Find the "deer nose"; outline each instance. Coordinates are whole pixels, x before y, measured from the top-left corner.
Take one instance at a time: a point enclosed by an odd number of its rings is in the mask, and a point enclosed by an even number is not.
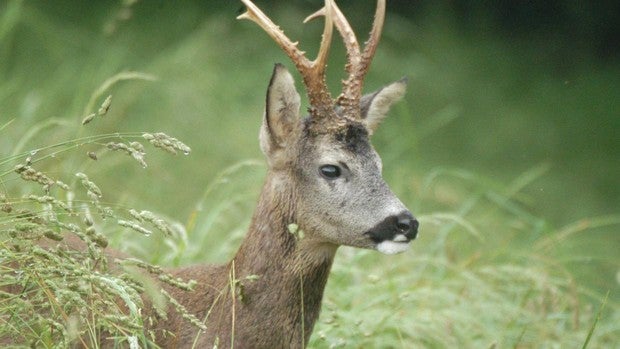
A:
[[[397,217],[397,221],[396,223],[397,229],[411,239],[415,239],[418,231],[419,223],[413,216],[409,211],[401,212]]]

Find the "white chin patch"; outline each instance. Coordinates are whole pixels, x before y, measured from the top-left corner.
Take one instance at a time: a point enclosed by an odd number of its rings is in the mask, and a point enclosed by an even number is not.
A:
[[[387,240],[378,244],[376,248],[380,252],[381,252],[385,254],[394,254],[401,253],[409,249],[409,245],[410,246],[408,242],[396,242],[391,240]]]

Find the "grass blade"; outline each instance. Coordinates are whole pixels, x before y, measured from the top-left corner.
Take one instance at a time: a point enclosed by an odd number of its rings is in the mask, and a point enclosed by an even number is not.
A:
[[[608,290],[607,294],[603,300],[594,320],[586,338],[586,339],[582,347],[582,349],[586,349],[591,339],[598,322],[600,320],[602,312],[606,305],[609,295],[610,291]]]

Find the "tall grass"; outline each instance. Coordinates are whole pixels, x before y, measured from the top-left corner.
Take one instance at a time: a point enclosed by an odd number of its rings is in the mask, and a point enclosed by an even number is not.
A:
[[[124,153],[142,167],[147,167],[144,142],[173,154],[181,153],[189,154],[191,148],[164,133],[120,133],[85,136],[55,144],[44,145],[32,150],[23,152],[19,149],[26,140],[18,143],[12,155],[0,158],[0,206],[0,342],[6,345],[54,348],[72,347],[77,344],[86,347],[98,347],[103,339],[116,338],[118,344],[126,343],[130,348],[147,347],[154,335],[145,331],[145,325],[153,319],[143,317],[144,300],[141,294],[153,294],[152,302],[161,307],[162,297],[146,278],[137,276],[135,269],[139,267],[158,276],[159,280],[181,288],[192,288],[192,281],[178,280],[164,273],[161,269],[135,259],[131,259],[107,250],[111,230],[127,235],[127,229],[149,236],[156,230],[168,238],[183,234],[157,215],[147,210],[138,211],[106,201],[102,190],[82,170],[91,170],[91,164],[116,152]],[[84,111],[86,116],[76,128],[82,128],[95,119],[104,119],[112,104],[111,95],[103,99],[102,95],[120,80],[153,79],[145,74],[126,72],[114,76],[104,82],[92,95]],[[39,128],[35,127],[24,136],[36,140]],[[94,102],[100,98],[104,101],[93,114]],[[67,173],[65,168],[77,167],[79,172]]]
[[[139,285],[121,273],[112,273],[101,253],[105,244],[151,264],[177,266],[200,262],[223,262],[231,256],[246,231],[265,170],[256,139],[266,85],[273,62],[287,60],[270,41],[249,26],[231,20],[237,7],[222,15],[201,12],[200,6],[158,11],[139,2],[128,19],[115,18],[124,7],[110,4],[81,19],[67,11],[20,1],[8,1],[0,9],[0,218],[2,285],[29,282],[28,299],[4,293],[0,307],[0,338],[16,334],[15,346],[65,347],[71,342],[96,346],[100,331],[114,332],[120,344],[136,340],[141,347],[149,345],[150,334],[141,332],[145,319],[127,309],[140,308]],[[533,70],[525,54],[489,40],[477,42],[449,31],[449,20],[435,17],[416,25],[389,13],[383,41],[367,81],[369,90],[408,74],[411,91],[372,139],[384,161],[386,181],[421,221],[421,234],[409,253],[393,256],[345,248],[339,250],[326,291],[322,313],[309,343],[312,348],[453,347],[497,348],[618,347],[620,340],[617,221],[611,199],[603,200],[594,189],[597,180],[616,168],[614,162],[605,167],[593,155],[583,168],[571,164],[555,122],[564,118],[581,127],[592,110],[614,110],[614,98],[593,105],[583,104],[607,96],[614,74],[589,73],[588,67],[578,67],[577,76],[588,75],[563,90],[564,80],[549,76],[544,66]],[[297,21],[309,13],[295,6],[273,6],[273,14],[290,34],[304,43],[318,41],[320,25],[299,26]],[[173,156],[154,150],[142,131],[164,130],[193,146],[191,157]],[[78,233],[87,243],[86,254],[52,254],[32,243],[41,237],[55,247],[57,238]],[[343,48],[336,43],[330,64],[330,85],[337,88]],[[168,223],[161,233],[156,219],[145,221],[151,211]],[[109,95],[113,95],[109,111],[101,116],[98,111]],[[151,77],[157,75],[157,81],[126,81],[121,77]],[[126,75],[127,66],[150,74]],[[555,100],[569,100],[558,115]],[[18,269],[15,263],[34,267]],[[549,100],[533,97],[551,95]]]
[[[453,192],[452,200],[460,204],[454,212],[438,211],[419,216],[424,230],[412,253],[394,257],[379,256],[375,253],[343,248],[334,267],[326,295],[324,310],[311,341],[310,347],[531,347],[608,347],[618,342],[618,304],[606,304],[612,311],[596,311],[588,305],[588,298],[598,299],[596,291],[577,284],[571,273],[563,268],[558,260],[548,255],[550,245],[568,239],[576,232],[600,225],[618,224],[618,217],[594,219],[556,231],[546,231],[540,218],[524,215],[521,207],[510,198],[536,177],[529,172],[505,186],[490,186],[475,174],[458,171],[438,171],[447,176],[456,176],[475,186],[458,194],[453,191],[468,186],[438,179],[437,172],[431,172],[418,192]],[[148,336],[141,332],[144,321],[139,315],[141,286],[125,274],[110,273],[108,261],[101,255],[108,243],[106,236],[117,234],[130,242],[124,248],[146,256],[151,247],[136,248],[125,226],[149,236],[151,231],[137,223],[129,224],[129,219],[151,217],[148,213],[132,213],[125,207],[100,202],[101,190],[82,173],[70,186],[55,181],[43,173],[35,171],[22,180],[34,180],[34,192],[44,189],[46,196],[27,195],[20,198],[3,193],[2,243],[3,285],[19,285],[23,290],[18,294],[4,293],[0,311],[2,315],[1,337],[9,336],[18,343],[47,347],[63,347],[77,341],[96,348],[102,329],[126,341],[149,345]],[[155,263],[173,264],[202,259],[204,254],[230,254],[243,234],[241,228],[248,223],[233,223],[232,234],[218,222],[234,206],[251,200],[257,187],[242,189],[248,175],[261,177],[250,169],[258,164],[250,160],[226,170],[206,189],[189,224],[173,229],[161,220],[151,219],[153,228],[159,227],[165,238],[148,237],[151,243],[164,242],[157,250]],[[129,134],[98,136],[37,149],[41,159],[32,165],[44,165],[46,150],[56,149],[53,162],[63,161],[63,155],[95,141],[103,148],[106,140],[133,137]],[[67,234],[76,234],[88,244],[87,253],[43,249],[31,243],[39,239],[60,240]],[[7,187],[29,192],[30,183],[12,179],[25,171],[5,171],[2,177]],[[25,152],[4,160],[3,164],[29,157],[33,152]],[[494,231],[479,225],[478,219],[488,227],[496,225],[505,230]],[[207,237],[221,241],[216,249],[207,241]],[[127,220],[119,220],[119,211],[129,212]],[[529,252],[519,240],[531,240]],[[245,217],[249,216],[250,206],[245,204]],[[80,154],[88,161],[95,161],[84,154]]]

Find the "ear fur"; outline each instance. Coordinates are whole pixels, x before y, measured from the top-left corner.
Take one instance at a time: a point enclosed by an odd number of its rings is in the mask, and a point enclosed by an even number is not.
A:
[[[265,113],[259,137],[261,149],[268,159],[269,163],[273,164],[281,150],[285,148],[290,141],[299,124],[300,96],[296,90],[293,78],[286,68],[281,64],[276,64],[274,68],[270,83],[267,92]]]
[[[361,106],[362,119],[366,128],[371,135],[386,116],[391,106],[402,98],[406,91],[407,79],[403,78],[384,87],[372,93],[363,96],[360,102]]]

